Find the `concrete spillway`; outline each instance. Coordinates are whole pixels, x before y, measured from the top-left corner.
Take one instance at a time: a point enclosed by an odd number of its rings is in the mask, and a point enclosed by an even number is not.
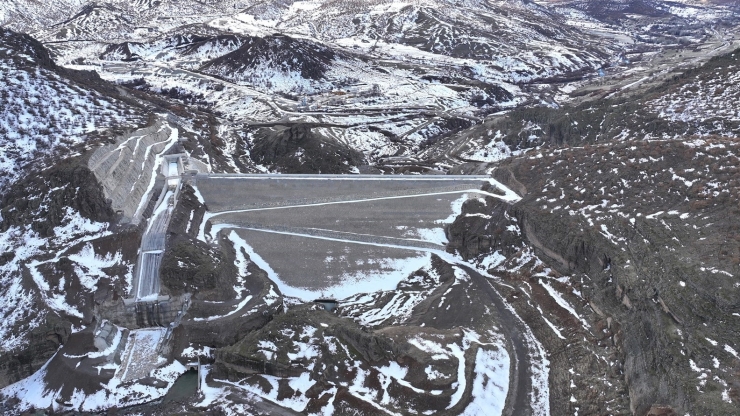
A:
[[[176,200],[180,185],[180,175],[185,168],[179,155],[165,156],[178,139],[178,131],[164,120],[157,120],[153,125],[119,137],[114,144],[104,146],[95,151],[87,164],[103,186],[106,197],[110,199],[114,209],[122,213],[125,220],[137,224],[143,219],[145,209],[153,197],[157,201],[152,215],[147,224],[141,243],[131,294],[135,300],[147,299],[156,299],[160,291],[159,270],[166,243],[166,231]],[[165,177],[165,188],[159,193],[155,193],[155,184],[159,178],[160,184]]]
[[[158,271],[161,264],[161,260],[163,251],[155,251],[151,252],[145,252],[141,254],[140,262],[139,277],[137,280],[138,285],[136,299],[145,299],[158,294],[160,289]]]
[[[137,300],[143,300],[154,299],[158,296],[160,289],[159,271],[163,254],[166,247],[166,232],[175,204],[180,185],[179,178],[171,178],[172,185],[165,189],[159,199],[152,217],[149,221],[142,240],[134,285],[133,294]],[[172,164],[168,164],[168,168],[172,168]]]

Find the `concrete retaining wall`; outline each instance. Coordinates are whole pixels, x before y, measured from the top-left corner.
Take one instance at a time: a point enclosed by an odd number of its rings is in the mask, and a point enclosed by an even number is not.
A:
[[[172,324],[178,323],[190,304],[190,295],[186,294],[179,297],[160,296],[157,300],[137,302],[133,300],[125,299],[107,302],[98,306],[96,316],[101,320],[106,319],[116,325],[130,329],[135,329],[151,327],[168,327]]]

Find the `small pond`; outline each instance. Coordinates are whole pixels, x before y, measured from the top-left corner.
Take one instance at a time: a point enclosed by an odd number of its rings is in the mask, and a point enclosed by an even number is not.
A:
[[[186,401],[196,393],[198,384],[198,372],[194,369],[190,369],[178,378],[163,399],[163,403],[180,402]]]
[[[337,307],[338,303],[336,300],[330,299],[318,299],[314,301],[314,302],[324,307],[324,309],[330,312],[331,312]]]

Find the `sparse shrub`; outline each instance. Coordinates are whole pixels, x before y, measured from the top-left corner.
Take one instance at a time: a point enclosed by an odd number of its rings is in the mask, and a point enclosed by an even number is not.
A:
[[[709,206],[710,202],[707,200],[696,200],[691,202],[690,206],[690,210],[695,212],[704,210],[705,209]]]

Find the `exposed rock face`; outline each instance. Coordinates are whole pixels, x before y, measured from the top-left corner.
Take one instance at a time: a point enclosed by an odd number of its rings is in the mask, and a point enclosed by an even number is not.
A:
[[[0,387],[8,385],[30,376],[38,370],[49,360],[62,344],[66,343],[72,331],[72,324],[62,319],[49,317],[43,325],[33,330],[30,335],[30,343],[22,350],[4,354],[0,354]]]
[[[177,296],[187,293],[198,293],[201,298],[214,300],[227,299],[234,296],[233,286],[237,284],[237,270],[233,263],[234,256],[233,249],[226,245],[215,247],[210,246],[196,239],[199,229],[199,225],[203,217],[206,207],[199,203],[191,186],[184,184],[181,194],[180,199],[171,220],[168,234],[167,249],[163,256],[160,272],[162,286],[165,292]],[[192,212],[192,222],[189,220]]]
[[[120,44],[114,44],[107,46],[103,53],[100,55],[100,59],[105,60],[120,60],[126,62],[135,61],[141,58],[138,54],[138,50],[142,49],[145,45],[139,42],[127,42]]]
[[[234,300],[233,291],[230,298],[219,298],[221,302],[203,301],[204,296],[196,293],[188,311],[188,315],[175,330],[174,351],[180,351],[189,345],[200,345],[219,348],[234,344],[251,332],[259,329],[267,324],[276,316],[282,313],[283,303],[279,293],[271,284],[265,272],[252,265],[249,269],[251,276],[250,280],[247,284],[248,293],[252,295],[252,300],[236,313],[228,315],[237,308],[240,299]],[[217,316],[219,319],[212,320],[207,317]],[[205,289],[204,294],[209,293]],[[272,297],[273,293],[278,296]]]
[[[42,237],[55,237],[55,228],[69,222],[69,212],[80,214],[88,220],[101,223],[115,220],[115,215],[93,173],[77,159],[67,159],[60,162],[50,169],[30,175],[10,186],[3,197],[0,230],[5,231],[12,227],[28,227]],[[49,360],[62,344],[66,343],[72,331],[72,325],[79,326],[80,319],[62,316],[57,312],[49,310],[38,294],[37,310],[16,324],[19,328],[27,327],[28,323],[38,315],[45,316],[40,326],[30,330],[27,344],[21,349],[0,354],[0,386],[5,386],[30,376]],[[94,303],[110,296],[116,296],[114,292],[124,290],[120,283],[127,271],[125,267],[115,267],[105,270],[110,273],[109,278],[101,279],[93,294],[81,287],[74,269],[75,264],[66,257],[61,257],[57,262],[40,269],[51,286],[60,286],[60,280],[66,279],[65,295],[69,299],[74,299],[86,323],[90,323]],[[95,241],[91,246],[98,253],[121,253],[122,260],[132,258],[136,253],[124,249],[127,233]],[[25,267],[17,272],[23,274],[23,284],[26,290],[37,291],[37,286]],[[15,259],[15,253],[3,253],[0,257],[0,266]],[[70,253],[76,253],[82,249],[85,243],[70,247]]]
[[[127,134],[117,139],[115,143],[101,147],[94,152],[89,160],[88,165],[102,185],[106,196],[111,202],[113,209],[122,213],[125,219],[136,221],[142,212],[137,212],[141,199],[147,197],[146,193],[154,174],[159,155],[174,144],[170,139],[172,134],[172,128],[168,126],[161,120],[157,120],[153,125]]]
[[[510,215],[506,204],[496,203],[493,208],[485,205],[478,200],[471,200],[465,206],[465,214],[483,214],[492,216],[488,221],[481,221],[481,217],[471,216],[464,216],[459,218],[447,228],[446,233],[449,241],[448,248],[459,253],[466,259],[474,259],[481,254],[499,250],[506,256],[513,255],[521,246],[521,241],[517,236],[505,232],[510,220],[506,217]]]
[[[44,236],[53,235],[53,228],[59,226],[67,213],[67,209],[71,208],[93,221],[106,222],[113,220],[115,215],[104,195],[103,190],[90,170],[81,164],[78,159],[69,159],[60,162],[48,170],[28,176],[9,187],[0,200],[0,211],[3,220],[0,224],[0,230],[4,231],[11,227],[29,224],[32,230]]]
[[[162,284],[167,292],[176,295],[188,292],[198,292],[204,295],[208,293],[221,293],[229,289],[233,293],[233,285],[237,282],[233,279],[237,272],[232,262],[230,265],[222,252],[198,241],[181,241],[175,243],[173,247],[167,250],[164,256],[160,273]]]
[[[101,188],[91,171],[81,164],[78,158],[62,160],[50,169],[30,175],[12,185],[6,190],[0,203],[2,217],[0,231],[6,231],[13,227],[28,228],[42,237],[55,237],[55,228],[69,221],[69,212],[78,213],[95,222],[106,222],[114,219],[114,213],[105,199]],[[34,373],[55,353],[60,345],[65,343],[72,331],[72,322],[66,317],[53,312],[47,314],[46,307],[39,297],[37,305],[38,310],[27,312],[23,322],[17,322],[18,330],[28,330],[29,324],[36,314],[45,316],[40,326],[30,329],[27,343],[22,349],[0,353],[0,386],[11,384]],[[92,296],[82,290],[74,280],[73,262],[64,257],[47,269],[41,269],[52,285],[58,285],[60,278],[68,277],[70,283],[67,291],[70,298],[77,298],[81,302],[79,306],[86,319],[91,319]],[[25,290],[37,290],[28,271],[23,268],[15,272],[21,274]],[[3,253],[0,257],[0,267],[16,259],[16,253]],[[79,321],[75,318],[75,324],[79,326]],[[116,271],[110,270],[114,276]]]

